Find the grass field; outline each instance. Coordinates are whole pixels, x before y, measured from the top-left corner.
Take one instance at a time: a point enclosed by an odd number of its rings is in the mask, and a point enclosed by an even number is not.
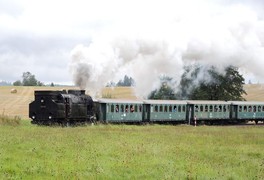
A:
[[[188,126],[150,125],[146,126],[112,125],[102,125],[70,128],[52,127],[42,127],[30,125],[28,121],[23,120],[21,124],[17,126],[0,126],[0,179],[264,179],[264,126],[223,127],[205,126],[194,127]]]
[[[34,98],[34,90],[44,89],[59,90],[63,87],[16,87],[17,93],[11,95],[10,90],[14,87],[0,87],[0,115],[3,120],[0,124],[0,179],[264,179],[264,126],[223,127],[205,126],[194,127],[190,126],[149,125],[145,126],[113,125],[101,125],[71,128],[51,127],[43,127],[31,125],[28,119],[28,105]],[[102,91],[102,95],[107,97],[135,99],[132,88],[107,88]],[[249,100],[264,100],[262,85],[247,85],[245,88],[249,94],[245,97]],[[19,116],[24,120],[16,119],[19,121],[11,124],[6,115]]]

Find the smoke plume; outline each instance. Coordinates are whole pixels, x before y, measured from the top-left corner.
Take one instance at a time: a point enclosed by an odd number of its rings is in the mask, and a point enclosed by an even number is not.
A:
[[[262,69],[264,62],[262,59],[264,56],[264,21],[254,9],[241,5],[234,5],[232,6],[222,6],[213,12],[203,8],[193,12],[194,15],[185,16],[185,13],[170,13],[169,19],[164,20],[165,17],[156,17],[157,22],[145,25],[146,21],[134,24],[121,24],[127,28],[118,26],[113,28],[117,31],[104,32],[107,34],[95,35],[88,46],[82,45],[76,46],[72,51],[72,60],[70,64],[70,68],[75,84],[81,87],[87,89],[94,94],[99,91],[110,81],[117,81],[125,75],[131,76],[135,80],[136,84],[135,90],[137,95],[144,98],[149,92],[160,85],[160,76],[164,75],[172,77],[176,80],[174,87],[176,89],[183,72],[183,66],[198,63],[207,67],[215,66],[219,72],[223,72],[226,67],[232,65],[238,67],[242,74],[253,74],[258,79],[264,77],[264,72]],[[198,78],[207,78],[207,74],[199,74]],[[204,13],[199,13],[202,9]],[[206,69],[201,72],[207,72]]]

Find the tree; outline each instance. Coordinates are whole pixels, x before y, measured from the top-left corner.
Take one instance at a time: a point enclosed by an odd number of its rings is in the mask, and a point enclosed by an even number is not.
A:
[[[22,86],[22,82],[19,80],[18,80],[14,82],[13,85],[14,86]]]
[[[127,77],[129,76],[125,75],[123,80],[119,80],[119,82],[115,85],[118,86],[134,86],[135,82],[132,77]]]
[[[24,86],[44,86],[44,83],[43,83],[39,81],[35,78],[35,75],[34,75],[29,72],[24,72],[22,76],[22,82],[19,80],[16,81],[12,84],[15,86],[19,86],[23,85]]]
[[[158,89],[153,90],[150,94],[149,93],[148,99],[156,99],[173,100],[177,99],[176,96],[176,95],[173,89],[170,84],[171,84],[171,83],[173,79],[169,77],[165,76],[166,77],[161,77],[160,79],[161,83],[161,87]]]
[[[36,80],[35,75],[33,75],[29,72],[24,72],[22,76],[23,80],[22,79],[23,86],[36,86],[38,85],[38,81]]]
[[[233,66],[226,67],[224,74],[219,73],[213,66],[205,71],[205,68],[198,66],[193,67],[186,67],[180,83],[180,87],[181,91],[177,94],[180,99],[205,100],[226,100],[224,101],[233,100],[246,100],[241,96],[246,93],[243,87],[245,79],[240,75],[237,68]],[[203,78],[199,78],[201,73],[205,74]]]
[[[37,81],[37,86],[44,86],[44,83],[40,82],[41,81]]]

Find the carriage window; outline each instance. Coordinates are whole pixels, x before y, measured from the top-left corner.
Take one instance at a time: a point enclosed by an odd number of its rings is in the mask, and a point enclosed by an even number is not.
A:
[[[209,107],[210,112],[214,111],[213,110],[213,106],[211,104]]]
[[[174,112],[177,112],[177,106],[174,106],[173,109]]]
[[[244,106],[244,112],[247,112],[247,106]]]
[[[242,106],[239,106],[239,112],[242,112]]]
[[[253,106],[253,112],[256,112],[256,106]]]
[[[218,112],[219,109],[217,105],[215,105],[214,108],[214,112]]]
[[[119,105],[116,105],[115,110],[115,112],[119,112]]]
[[[111,112],[114,112],[114,108],[115,110],[113,103],[111,106]]]
[[[208,112],[208,106],[206,104],[205,108],[205,112]]]
[[[164,106],[160,105],[159,112],[163,112],[163,107]]]
[[[262,111],[264,111],[264,106],[262,106]]]
[[[201,105],[200,108],[200,112],[203,112],[203,105]]]
[[[198,112],[199,111],[198,106],[199,105],[195,105],[195,112]]]
[[[248,108],[248,112],[252,112],[252,106],[249,106]]]
[[[222,105],[219,105],[219,112],[222,112]]]
[[[135,112],[138,112],[138,105],[135,105]]]
[[[185,106],[183,106],[182,109],[183,112],[187,111],[186,110]]]
[[[139,112],[142,112],[142,105],[140,105],[139,108]]]
[[[158,106],[156,104],[154,110],[156,112],[158,112]]]
[[[125,111],[128,112],[129,112],[129,106],[127,104],[125,107]]]
[[[178,112],[181,112],[181,106],[179,104],[178,108]]]
[[[166,104],[164,107],[164,112],[167,112],[168,106]]]
[[[170,104],[169,108],[169,112],[172,112],[172,106]]]
[[[124,105],[121,105],[121,112],[124,112]]]
[[[227,108],[225,104],[223,107],[223,112],[226,112],[227,110]]]
[[[130,105],[130,112],[132,112],[133,113],[135,109],[134,110],[134,105]]]

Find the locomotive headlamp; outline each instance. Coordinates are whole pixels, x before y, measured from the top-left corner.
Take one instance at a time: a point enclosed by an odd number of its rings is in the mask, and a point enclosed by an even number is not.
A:
[[[49,119],[52,119],[52,116],[49,116]]]
[[[35,119],[35,116],[32,116],[32,119]]]

